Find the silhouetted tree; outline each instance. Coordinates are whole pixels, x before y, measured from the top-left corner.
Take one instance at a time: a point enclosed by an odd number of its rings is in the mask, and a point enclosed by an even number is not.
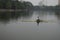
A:
[[[33,6],[31,2],[24,2],[26,1],[21,2],[17,0],[0,0],[0,9],[28,9],[32,7]]]

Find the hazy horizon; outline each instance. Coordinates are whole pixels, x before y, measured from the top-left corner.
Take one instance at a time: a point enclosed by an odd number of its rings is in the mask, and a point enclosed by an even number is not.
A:
[[[58,5],[58,0],[45,0],[44,1],[43,4],[49,6],[53,6]],[[40,2],[44,0],[24,0],[22,1],[29,1],[34,5],[39,5],[39,1]]]

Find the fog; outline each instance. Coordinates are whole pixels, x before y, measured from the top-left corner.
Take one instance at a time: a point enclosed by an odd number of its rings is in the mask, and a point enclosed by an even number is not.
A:
[[[44,1],[43,4],[49,6],[54,6],[58,4],[58,0],[45,0]],[[22,1],[28,1],[32,2],[33,5],[39,5],[39,1],[40,2],[44,0],[24,0]]]

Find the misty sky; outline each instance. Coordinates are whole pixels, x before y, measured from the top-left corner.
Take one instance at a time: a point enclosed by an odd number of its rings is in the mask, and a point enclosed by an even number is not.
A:
[[[52,5],[53,6],[58,4],[58,0],[44,0],[44,3],[42,4],[50,6]],[[43,1],[41,0],[23,0],[25,1],[29,1],[34,5],[39,5],[39,2]]]

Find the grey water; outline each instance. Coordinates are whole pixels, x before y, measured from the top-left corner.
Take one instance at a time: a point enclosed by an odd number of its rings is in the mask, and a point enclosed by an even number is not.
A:
[[[48,11],[30,11],[26,12],[15,12],[17,13],[11,12],[12,13],[8,12],[4,12],[2,13],[1,11],[0,16],[0,40],[60,40],[60,12]],[[39,24],[38,26],[36,22],[33,22],[34,21],[36,20],[39,15],[39,17],[42,21],[43,20],[49,21],[47,22],[43,22],[39,23]],[[27,22],[22,22],[22,20],[25,21],[29,21]],[[31,20],[32,22],[30,22]]]

